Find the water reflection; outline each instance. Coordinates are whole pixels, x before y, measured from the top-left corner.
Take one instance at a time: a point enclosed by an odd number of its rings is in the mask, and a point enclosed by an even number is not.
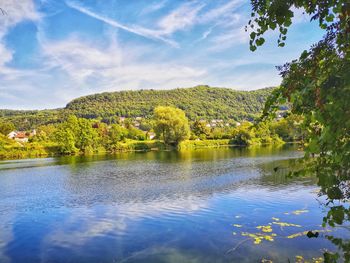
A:
[[[320,257],[324,248],[331,250],[338,249],[322,235],[311,242],[305,235],[291,239],[278,237],[272,242],[261,242],[258,246],[249,240],[231,250],[247,238],[240,232],[255,232],[257,226],[272,223],[272,217],[278,218],[283,222],[290,222],[302,226],[297,229],[273,224],[273,231],[281,237],[312,229],[319,229],[325,214],[315,198],[317,189],[315,177],[287,178],[285,168],[297,164],[295,160],[303,154],[293,149],[267,147],[255,149],[215,149],[194,151],[131,153],[112,156],[70,157],[0,162],[0,262],[207,262],[256,262],[264,259],[294,261],[296,255],[302,254],[305,258]],[[332,229],[332,234],[338,237],[346,237],[346,233]],[[302,209],[309,211],[301,214],[286,213]],[[240,229],[235,229],[234,224],[241,225]]]

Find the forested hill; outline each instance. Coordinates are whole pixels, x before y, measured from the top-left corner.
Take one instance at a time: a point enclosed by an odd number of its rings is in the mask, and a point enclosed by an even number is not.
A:
[[[141,117],[147,117],[151,115],[155,106],[173,106],[184,110],[188,118],[192,120],[197,118],[212,119],[234,119],[239,120],[254,117],[262,111],[265,102],[273,88],[268,88],[252,91],[237,91],[232,89],[222,88],[215,88],[207,86],[198,86],[191,88],[181,88],[169,90],[147,90],[129,91],[111,92],[91,95],[78,98],[67,104],[65,109],[73,113],[82,117],[93,118],[100,117],[105,118],[110,116]]]
[[[258,116],[262,110],[266,99],[274,88],[268,88],[252,91],[240,91],[224,88],[215,88],[207,86],[198,86],[191,88],[181,88],[169,90],[146,90],[130,91],[108,92],[81,97],[73,100],[66,107],[61,109],[30,111],[0,110],[0,121],[5,120],[13,122],[18,129],[28,129],[37,127],[39,125],[58,122],[62,120],[67,116],[71,114],[87,118],[99,118],[108,122],[121,116],[133,118],[136,117],[151,117],[154,107],[161,106],[174,106],[184,110],[187,116],[191,121],[200,118],[208,120],[217,119],[234,119],[238,121],[245,119],[250,119]]]

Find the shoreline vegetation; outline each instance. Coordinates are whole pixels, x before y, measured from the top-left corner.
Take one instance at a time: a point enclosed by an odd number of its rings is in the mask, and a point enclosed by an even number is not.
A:
[[[45,158],[50,157],[71,156],[96,155],[103,154],[112,155],[117,153],[134,152],[163,151],[171,151],[194,150],[200,149],[221,148],[226,147],[241,148],[274,146],[278,147],[287,144],[300,144],[300,142],[291,142],[277,141],[269,144],[249,145],[241,145],[235,144],[229,139],[215,139],[211,140],[188,140],[181,142],[178,146],[170,145],[166,145],[163,141],[157,140],[140,141],[132,140],[122,142],[112,151],[108,151],[104,149],[98,149],[89,153],[82,152],[70,153],[63,153],[59,152],[59,145],[46,145],[30,144],[23,146],[19,146],[7,147],[1,150],[0,151],[0,160],[9,160],[33,158]]]
[[[217,88],[204,85],[189,88],[183,88],[160,90],[145,90],[125,91],[107,92],[80,97],[69,102],[64,108],[40,110],[12,110],[0,109],[0,122],[7,121],[13,123],[18,130],[29,130],[44,125],[59,123],[66,119],[70,115],[74,115],[79,118],[92,119],[96,119],[108,124],[119,123],[121,118],[126,118],[134,121],[136,118],[151,119],[153,115],[154,108],[158,106],[169,106],[181,109],[186,113],[186,117],[191,121],[198,119],[203,119],[207,121],[221,119],[225,121],[235,121],[252,120],[260,116],[267,99],[275,88],[267,88],[250,91],[242,91],[226,88]]]
[[[277,145],[289,142],[303,142],[306,132],[302,126],[303,118],[297,115],[290,114],[287,107],[282,107],[276,118],[269,120],[260,121],[259,116],[243,118],[225,116],[213,118],[208,115],[191,117],[194,109],[186,111],[172,106],[154,106],[152,113],[144,117],[139,116],[129,117],[116,115],[111,119],[92,117],[79,117],[79,114],[72,114],[64,116],[55,122],[43,124],[40,119],[25,119],[25,125],[18,124],[18,119],[11,117],[0,119],[0,159],[13,159],[73,155],[111,154],[121,152],[167,150],[184,150],[201,148],[234,147],[242,147],[262,145]],[[204,87],[189,91],[211,91],[216,89]],[[218,92],[223,92],[220,88]]]
[[[290,142],[298,142],[303,143],[303,129],[299,126],[300,121],[298,117],[291,115],[281,119],[262,123],[255,123],[247,121],[230,125],[218,124],[211,128],[206,120],[197,120],[190,123],[182,110],[170,107],[156,107],[154,117],[143,122],[141,127],[136,128],[131,120],[124,119],[122,123],[109,125],[100,121],[81,118],[71,115],[64,121],[60,123],[40,126],[32,133],[27,132],[27,137],[17,139],[17,136],[11,139],[5,135],[15,127],[10,123],[0,123],[0,155],[0,159],[17,159],[72,155],[113,154],[120,152],[145,151],[186,150],[202,148],[235,147],[245,147],[261,145],[279,145]],[[23,135],[24,131],[17,134]]]

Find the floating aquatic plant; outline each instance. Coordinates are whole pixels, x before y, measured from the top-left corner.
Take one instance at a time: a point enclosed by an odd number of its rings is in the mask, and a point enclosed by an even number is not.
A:
[[[281,219],[277,217],[271,217],[272,221],[267,223],[266,225],[260,225],[253,227],[261,232],[248,232],[242,231],[240,235],[248,238],[240,241],[234,248],[230,249],[227,253],[234,251],[241,245],[245,242],[252,240],[253,244],[257,245],[261,244],[264,240],[266,241],[273,242],[277,238],[284,238],[291,239],[304,236],[313,237],[318,237],[320,232],[327,232],[331,230],[322,230],[304,231],[295,233],[287,236],[283,235],[278,235],[274,231],[273,225],[276,225],[281,227],[295,227],[299,228],[302,227],[301,225],[287,222],[281,222]],[[309,259],[305,259],[300,254],[295,257],[295,262],[300,263],[308,263],[306,262],[315,263],[319,263],[324,262],[322,257]],[[284,213],[288,215],[298,215],[309,212],[308,210],[302,209]],[[240,224],[233,224],[233,226],[239,228],[244,226]],[[262,262],[272,262],[272,260],[262,259],[261,263]],[[237,235],[237,232],[233,232],[233,235]],[[235,216],[236,218],[240,218],[240,216]]]
[[[289,238],[289,239],[298,237],[303,236],[307,236],[308,234],[308,233],[312,232],[310,233],[315,232],[315,233],[324,232],[328,232],[331,230],[314,230],[312,231],[307,231],[299,232],[288,236],[285,238]]]
[[[308,263],[306,262],[319,263],[324,262],[324,259],[321,257],[316,258],[314,257],[310,260],[312,261],[306,260],[303,256],[299,255],[296,255],[295,258],[295,262],[298,263]]]
[[[242,232],[241,235],[243,236],[247,236],[253,239],[254,240],[254,244],[259,244],[263,241],[261,240],[266,240],[271,242],[275,240],[274,239],[273,237],[277,235],[276,234],[266,235],[268,234],[256,233]]]
[[[272,222],[273,224],[280,225],[282,227],[301,227],[301,225],[291,223],[281,222]]]
[[[263,226],[258,226],[255,228],[260,229],[262,230],[260,231],[267,232],[272,232],[272,228],[271,225],[267,225]]]
[[[293,215],[298,215],[309,212],[309,210],[308,210],[302,209],[304,210],[296,210],[291,212],[287,212],[283,213],[286,215],[295,214]]]

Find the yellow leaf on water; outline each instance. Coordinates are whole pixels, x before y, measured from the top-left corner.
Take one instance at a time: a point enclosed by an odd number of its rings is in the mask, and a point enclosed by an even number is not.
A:
[[[289,238],[289,239],[298,237],[302,236],[306,236],[309,231],[305,231],[297,233],[290,235],[286,237]],[[312,232],[328,232],[331,230],[312,230]]]
[[[313,263],[320,263],[324,262],[324,258],[322,257],[318,257],[320,258],[312,258]]]
[[[288,236],[286,237],[290,239],[292,238],[296,238],[297,237],[306,235],[308,232],[309,231],[305,231],[303,232],[296,233]]]
[[[310,211],[308,210],[296,210],[290,213],[293,213],[291,214],[299,215],[303,213],[306,213]]]
[[[295,255],[296,261],[296,263],[303,263],[304,262],[304,258],[302,256],[298,255],[296,257]]]
[[[263,226],[258,226],[255,228],[260,229],[264,232],[269,233],[267,232],[272,232],[272,229],[270,225],[267,225]]]
[[[270,241],[274,241],[273,237],[268,235],[267,235],[263,237],[265,238],[263,239]]]
[[[250,237],[254,240],[254,244],[260,244],[264,239],[271,242],[274,241],[273,236],[271,235],[266,235],[261,233],[257,233],[253,234],[255,233],[242,232],[241,234],[242,236],[246,236]]]
[[[301,227],[301,225],[294,224],[290,223],[282,222],[273,222],[273,224],[280,225],[282,227]]]
[[[275,217],[272,217],[272,220],[276,221],[280,221],[280,219]]]
[[[302,209],[304,210],[297,210],[290,212],[286,212],[283,214],[288,215],[292,214],[296,215],[300,215],[300,214],[309,212],[309,210]]]
[[[254,244],[260,244],[261,243],[261,239],[260,238],[256,238],[254,242]]]
[[[239,224],[233,224],[233,226],[240,228],[243,226]]]

